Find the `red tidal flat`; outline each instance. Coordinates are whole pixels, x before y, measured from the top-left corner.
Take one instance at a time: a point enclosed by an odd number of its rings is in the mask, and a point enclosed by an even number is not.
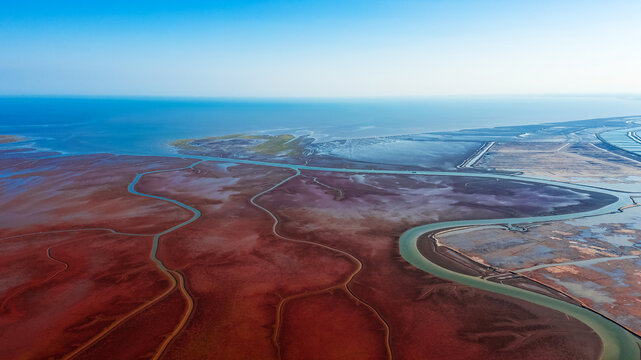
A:
[[[9,190],[0,192],[0,202],[4,210],[0,219],[0,237],[39,231],[66,230],[72,228],[110,228],[121,232],[150,234],[161,231],[189,218],[191,214],[175,205],[160,201],[130,194],[127,190],[127,186],[137,173],[151,170],[176,168],[188,165],[193,162],[189,160],[147,157],[115,156],[106,154],[98,155],[75,156],[38,160],[19,161],[15,159],[0,159],[0,167],[5,171],[14,171],[18,174],[0,180],[0,184]]]
[[[369,309],[356,303],[341,291],[321,293],[315,296],[304,297],[289,302],[283,316],[283,323],[281,339],[282,348],[286,350],[282,359],[387,359],[387,351],[385,344],[385,333],[384,328],[376,318],[372,316]]]
[[[462,213],[472,213],[478,217],[496,217],[494,210],[490,212],[470,204],[473,196],[452,192],[453,186],[435,186],[412,184],[413,180],[385,177],[360,178],[356,181],[345,181],[350,178],[333,175],[316,179],[299,177],[267,195],[262,200],[266,207],[271,208],[283,222],[280,231],[286,236],[338,247],[352,254],[363,262],[364,268],[355,278],[352,286],[354,293],[377,309],[391,327],[391,342],[394,355],[402,359],[453,359],[476,358],[510,359],[515,357],[537,359],[598,358],[600,351],[599,338],[583,324],[553,311],[524,302],[440,280],[411,267],[399,257],[396,242],[402,232],[417,223],[407,223],[407,219],[415,218],[422,213],[443,220],[455,219]],[[317,181],[343,192],[343,200],[336,201],[336,190],[317,185]],[[432,184],[449,181],[443,177],[432,180]],[[406,191],[386,191],[390,188],[406,188]],[[537,205],[543,208],[555,205],[548,202]],[[509,194],[503,196],[505,201],[510,199]]]
[[[0,180],[2,212],[0,227],[0,266],[7,271],[0,284],[0,347],[10,359],[48,358],[123,359],[150,358],[177,359],[409,359],[596,359],[600,352],[600,339],[585,325],[546,308],[437,279],[408,265],[398,254],[398,235],[412,226],[437,221],[565,211],[545,189],[516,183],[437,177],[304,173],[299,175],[292,169],[205,162],[183,170],[195,160],[97,155],[23,161],[0,159],[0,166],[17,174]],[[170,202],[129,193],[126,188],[138,172],[172,169],[179,170],[146,174],[135,187],[138,192],[172,199],[200,210],[202,217],[158,238],[157,264],[152,258],[153,235],[185,222],[193,213]],[[577,200],[570,206],[582,206],[592,200]],[[569,193],[557,198],[583,197]]]
[[[153,236],[145,235],[162,231],[190,217],[188,212],[168,203],[132,195],[126,190],[136,173],[153,169],[166,169],[185,166],[191,162],[177,159],[146,158],[106,155],[94,155],[37,160],[1,159],[2,169],[13,171],[17,174],[1,179],[0,186],[11,191],[1,191],[0,242],[0,266],[7,271],[0,286],[0,346],[3,350],[2,356],[12,359],[27,359],[52,356],[57,358],[91,349],[94,343],[102,340],[102,336],[123,328],[129,314],[133,319],[139,311],[166,292],[170,284],[169,280],[149,258]],[[172,311],[180,315],[184,306],[179,300],[169,305],[166,301],[158,305],[167,315]],[[143,353],[153,352],[158,347],[158,340],[139,343],[135,348]],[[158,327],[157,337],[162,338],[165,334],[157,324],[145,323],[152,330],[136,332],[136,339]],[[169,319],[171,330],[176,324]],[[112,349],[99,355],[114,353]]]
[[[221,359],[256,358],[276,358],[278,353],[274,337],[275,317],[281,302],[288,297],[303,292],[330,287],[343,282],[350,275],[351,261],[343,255],[322,247],[288,241],[275,237],[271,230],[272,220],[261,210],[248,204],[251,197],[292,174],[292,170],[236,166],[223,168],[213,163],[197,165],[196,171],[149,175],[140,184],[140,191],[179,199],[199,209],[203,216],[187,228],[168,235],[163,241],[158,256],[165,259],[168,266],[184,273],[190,290],[194,297],[196,305],[192,319],[167,353],[167,358],[208,358],[212,354]]]
[[[167,282],[148,258],[151,237],[122,236],[103,231],[79,231],[70,233],[61,233],[22,237],[1,241],[0,263],[9,270],[16,285],[7,288],[1,293],[2,303],[2,317],[0,321],[1,342],[4,356],[11,359],[53,356],[60,357],[84,343],[122,316],[161,293]],[[32,267],[32,259],[43,266]],[[14,249],[9,256],[5,255],[10,248]],[[49,248],[51,259],[46,256]]]

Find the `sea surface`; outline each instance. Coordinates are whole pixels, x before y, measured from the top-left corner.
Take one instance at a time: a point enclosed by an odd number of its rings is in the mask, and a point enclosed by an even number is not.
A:
[[[641,96],[525,96],[441,97],[414,99],[304,100],[198,99],[154,98],[0,97],[0,134],[12,134],[26,136],[30,140],[21,145],[73,154],[106,152],[122,154],[163,155],[175,154],[169,144],[172,140],[239,133],[254,133],[310,135],[318,141],[421,133],[462,129],[523,125],[641,114]]]

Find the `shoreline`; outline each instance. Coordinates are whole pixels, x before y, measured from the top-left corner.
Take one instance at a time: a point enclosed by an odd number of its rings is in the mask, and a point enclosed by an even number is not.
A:
[[[468,139],[455,140],[450,137],[458,133],[465,138],[467,132],[526,127],[552,127],[564,124],[591,121],[612,121],[617,120],[626,121],[627,126],[616,127],[607,131],[639,127],[634,121],[641,119],[641,114],[601,117],[583,117],[571,120],[547,121],[543,122],[533,121],[520,124],[500,124],[485,126],[469,126],[455,127],[450,129],[426,130],[413,129],[409,131],[393,132],[387,132],[383,134],[374,134],[359,136],[344,136],[327,134],[321,129],[313,129],[297,127],[277,126],[271,129],[246,130],[232,131],[236,133],[271,135],[275,136],[284,134],[289,130],[295,137],[308,136],[315,143],[325,143],[335,141],[341,141],[388,138],[417,137],[434,137],[421,139],[421,141],[440,141],[436,138],[445,136],[441,141],[472,141]],[[180,153],[176,148],[170,145],[172,141],[181,138],[197,138],[204,136],[195,129],[192,136],[182,134],[178,137],[166,138],[149,138],[145,143],[150,150],[149,152],[142,152],[140,156],[173,156]],[[35,145],[30,149],[45,151],[52,151],[72,155],[77,155],[103,153],[119,153],[116,151],[110,151],[108,146],[101,150],[89,151],[76,151],[49,145],[45,146],[38,146],[38,141],[42,139],[52,139],[51,135],[43,134],[28,134],[26,135],[14,135],[24,138],[20,143],[31,142]],[[206,136],[222,136],[229,135],[228,131],[224,133],[211,132]],[[479,136],[484,139],[472,140],[481,143],[491,142],[486,135]],[[68,126],[68,124],[51,125],[27,125],[26,127]],[[0,124],[0,134],[2,128],[11,128],[11,125]],[[351,132],[358,133],[358,129]],[[7,144],[0,144],[1,148]],[[4,99],[0,95],[0,100]]]

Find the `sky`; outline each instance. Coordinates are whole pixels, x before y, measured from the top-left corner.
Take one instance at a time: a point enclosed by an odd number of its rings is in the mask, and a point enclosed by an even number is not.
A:
[[[167,1],[161,0],[55,1],[3,0],[0,4],[0,95],[83,95],[249,97],[415,97],[439,95],[641,93],[641,0],[377,0]]]

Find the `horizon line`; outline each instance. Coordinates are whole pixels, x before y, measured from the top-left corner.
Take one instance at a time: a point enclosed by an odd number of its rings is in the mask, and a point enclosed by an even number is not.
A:
[[[629,92],[611,92],[605,93],[587,92],[585,93],[501,93],[479,94],[458,94],[404,95],[377,95],[331,96],[327,95],[315,96],[241,96],[209,95],[165,95],[119,94],[75,94],[71,93],[59,94],[52,93],[30,94],[26,93],[14,94],[0,94],[0,98],[40,98],[59,99],[63,98],[70,99],[141,99],[206,100],[263,100],[267,101],[274,100],[294,100],[298,101],[311,100],[423,100],[439,98],[479,98],[502,97],[638,97],[641,101],[641,92],[637,93]]]

